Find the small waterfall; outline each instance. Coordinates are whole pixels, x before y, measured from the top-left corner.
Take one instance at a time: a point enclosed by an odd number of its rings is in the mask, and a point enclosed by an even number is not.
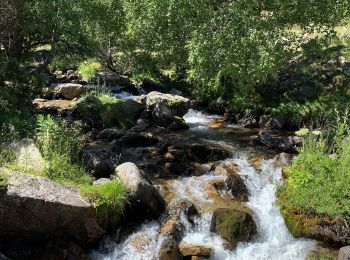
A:
[[[275,193],[276,185],[282,176],[280,168],[274,167],[274,160],[262,161],[262,168],[260,173],[254,167],[250,165],[247,159],[241,158],[226,160],[235,163],[240,167],[242,176],[248,188],[250,195],[247,206],[255,212],[254,218],[258,227],[258,237],[253,241],[245,243],[239,243],[236,249],[232,251],[225,250],[222,240],[217,235],[210,232],[210,226],[211,214],[205,214],[196,220],[196,226],[186,234],[183,240],[188,243],[203,244],[214,247],[215,254],[211,259],[244,260],[248,259],[271,260],[301,260],[305,258],[309,252],[315,248],[315,242],[309,240],[293,238],[287,229],[278,207],[275,204],[276,198]]]
[[[249,201],[245,204],[255,213],[253,217],[258,227],[258,234],[253,241],[241,243],[232,251],[226,250],[224,246],[224,241],[216,234],[209,231],[212,217],[212,210],[201,210],[201,215],[195,218],[195,222],[193,226],[187,224],[183,241],[187,243],[207,245],[213,247],[214,251],[213,260],[246,260],[250,259],[259,260],[304,260],[308,253],[316,247],[316,243],[310,240],[293,238],[287,229],[279,209],[275,204],[276,200],[276,186],[282,178],[281,168],[275,166],[275,160],[262,160],[260,170],[255,169],[248,161],[245,150],[241,150],[239,154],[230,159],[225,160],[225,164],[235,163],[240,169],[240,174],[250,192]],[[163,238],[159,235],[160,222],[156,221],[144,223],[137,231],[118,244],[114,246],[112,252],[106,255],[95,252],[92,255],[94,259],[102,259],[111,260],[124,259],[143,260],[156,259]],[[175,198],[186,198],[202,209],[218,205],[208,193],[208,183],[212,181],[225,181],[227,176],[216,175],[212,171],[200,176],[194,176],[172,180],[170,190],[175,193]],[[217,116],[210,116],[191,109],[185,117],[186,121],[195,132],[207,128],[211,121],[221,117]]]

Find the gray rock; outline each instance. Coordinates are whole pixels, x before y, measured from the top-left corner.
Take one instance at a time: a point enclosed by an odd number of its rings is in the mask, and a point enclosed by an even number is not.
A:
[[[161,104],[166,107],[172,111],[173,116],[177,116],[182,117],[187,113],[190,107],[190,100],[186,98],[181,96],[168,94],[164,94],[159,92],[152,92],[147,95],[146,104],[147,108],[153,110],[153,109],[157,104]]]
[[[343,247],[339,249],[338,260],[350,260],[350,246],[345,246],[347,247]]]
[[[124,185],[128,188],[131,193],[132,197],[146,207],[153,215],[158,217],[163,211],[165,206],[165,202],[159,193],[155,188],[151,182],[143,172],[134,164],[129,162],[119,165],[116,169],[116,174]]]
[[[115,167],[115,163],[117,160],[120,153],[119,149],[115,146],[107,143],[101,142],[95,142],[83,147],[79,153],[79,157],[82,161],[83,165],[94,177],[99,178],[108,178],[114,174]]]
[[[71,100],[73,99],[81,96],[87,92],[87,90],[84,86],[80,84],[66,83],[67,84],[62,84],[56,85],[58,86],[54,88],[54,93],[59,96],[61,96],[66,99]]]
[[[179,244],[182,239],[185,228],[185,223],[182,222],[184,218],[191,222],[193,221],[193,217],[199,213],[191,201],[185,200],[174,200],[169,206],[165,215],[165,217],[160,228],[160,233],[164,238],[161,244],[158,256],[160,260],[177,259],[181,259],[181,254],[179,250]]]
[[[98,220],[95,209],[86,201],[82,198],[78,190],[58,184],[46,178],[20,173],[6,172],[8,175],[8,186],[0,192],[0,238],[4,238],[9,239],[13,238],[42,239],[60,237],[71,237],[83,244],[93,243],[100,239],[105,233],[105,228]]]

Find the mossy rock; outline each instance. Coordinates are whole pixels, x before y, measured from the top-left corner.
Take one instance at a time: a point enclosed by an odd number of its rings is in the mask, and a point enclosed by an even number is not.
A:
[[[73,116],[84,120],[88,122],[91,126],[96,127],[110,127],[117,126],[125,128],[129,128],[135,124],[137,119],[143,108],[141,104],[133,100],[122,100],[112,97],[106,95],[96,96],[89,96],[82,99],[77,103],[73,111]]]
[[[216,233],[228,242],[228,247],[232,248],[237,245],[237,243],[251,240],[255,236],[257,232],[257,227],[253,219],[251,214],[238,210],[225,208],[221,208],[214,211],[210,230]]]
[[[294,237],[298,238],[303,237],[314,239],[327,243],[331,245],[344,246],[350,244],[350,240],[348,239],[350,236],[350,231],[348,227],[346,222],[336,219],[331,218],[330,216],[313,214],[314,215],[308,215],[292,209],[282,209],[281,211],[285,221],[287,227]]]
[[[285,221],[286,226],[293,236],[297,238],[302,237],[312,238],[313,236],[313,226],[317,224],[317,219],[315,218],[307,217],[306,215],[293,213],[293,210],[284,209],[281,211]]]

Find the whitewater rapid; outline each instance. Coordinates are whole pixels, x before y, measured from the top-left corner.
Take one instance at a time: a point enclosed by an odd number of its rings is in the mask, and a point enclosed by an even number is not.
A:
[[[249,162],[246,152],[238,153],[232,158],[226,159],[225,163],[238,165],[240,174],[250,192],[249,200],[246,204],[254,213],[253,217],[257,225],[258,234],[253,241],[241,243],[232,251],[226,250],[224,246],[224,241],[217,235],[209,231],[212,213],[204,213],[195,219],[195,225],[186,225],[186,230],[182,241],[195,244],[209,245],[214,249],[214,254],[211,259],[224,260],[303,260],[311,250],[315,249],[316,245],[314,241],[303,239],[295,239],[288,230],[279,209],[275,204],[276,200],[276,187],[282,178],[281,168],[277,167],[274,159],[261,161],[259,170],[252,166]],[[114,246],[110,253],[104,254],[96,252],[92,254],[94,259],[116,260],[123,259],[142,260],[157,259],[158,252],[163,238],[159,235],[160,221],[152,221],[145,223],[134,233],[120,243]],[[208,197],[207,184],[214,180],[225,180],[225,176],[218,176],[210,171],[203,175],[181,178],[171,181],[175,198],[185,198],[200,206],[210,205],[216,203]],[[212,120],[219,119],[219,116],[210,116],[191,109],[184,118],[190,126],[192,131],[207,130],[209,124]]]

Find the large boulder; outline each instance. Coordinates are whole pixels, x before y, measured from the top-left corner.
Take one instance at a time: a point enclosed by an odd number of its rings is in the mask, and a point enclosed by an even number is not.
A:
[[[159,92],[151,92],[146,96],[145,102],[147,109],[151,110],[153,117],[157,124],[164,126],[167,126],[176,121],[175,119],[183,117],[188,111],[191,105],[191,101],[188,99],[181,96],[168,94],[164,94]]]
[[[125,76],[117,74],[118,73],[108,72],[99,72],[91,81],[95,84],[101,85],[112,86],[123,86],[130,85],[131,83],[129,78]]]
[[[135,124],[136,124],[137,119],[143,109],[142,104],[130,99],[126,100],[122,100],[114,98],[109,98],[108,103],[94,96],[88,96],[78,101],[73,109],[72,114],[74,117],[82,119],[90,124],[91,126],[96,127],[105,126],[103,127],[121,126],[119,127],[129,128]]]
[[[1,173],[3,180],[0,187],[0,242],[3,238],[5,241],[22,238],[29,240],[42,240],[58,238],[63,238],[73,239],[83,245],[93,243],[97,241],[105,234],[106,228],[96,215],[96,210],[80,194],[78,190],[58,184],[46,178],[33,175],[6,171]]]
[[[24,139],[20,141],[7,144],[2,144],[2,147],[6,148],[13,152],[16,157],[17,161],[16,161],[18,168],[19,168],[27,172],[32,172],[39,173],[43,171],[45,164],[45,162],[40,151],[39,150],[32,139]]]
[[[141,204],[155,216],[158,217],[163,211],[165,206],[165,202],[159,193],[155,188],[151,182],[147,177],[135,164],[129,162],[119,165],[116,169],[116,174],[120,180],[129,190],[131,194],[131,197]]]
[[[61,97],[66,99],[71,100],[75,98],[78,98],[87,92],[87,90],[83,85],[79,84],[69,83],[65,83],[67,84],[60,84],[55,87],[53,92],[56,96]]]
[[[257,232],[257,228],[251,214],[249,213],[233,209],[221,208],[214,211],[212,219],[211,224],[210,230],[216,233],[228,242],[228,247],[232,248],[236,246],[238,242],[242,242],[251,240],[255,236]]]

